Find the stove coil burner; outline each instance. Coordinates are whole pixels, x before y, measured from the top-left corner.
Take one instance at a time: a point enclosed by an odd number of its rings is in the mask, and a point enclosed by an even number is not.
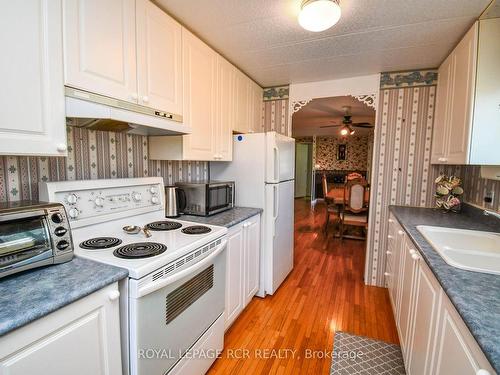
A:
[[[172,221],[155,221],[157,222],[153,222],[146,225],[146,228],[153,231],[167,231],[174,230],[178,229],[182,227],[182,224]]]
[[[139,243],[134,243],[122,246],[114,250],[113,254],[118,258],[131,259],[135,259],[151,257],[161,254],[167,250],[167,246],[159,243],[151,242],[143,242]]]
[[[98,238],[93,238],[86,240],[81,243],[80,242],[80,247],[86,249],[105,249],[113,247],[121,244],[122,240],[112,237],[96,237]]]
[[[183,229],[182,230],[183,233],[188,234],[199,235],[209,233],[211,230],[211,228],[205,226],[197,225],[195,226],[190,226]]]

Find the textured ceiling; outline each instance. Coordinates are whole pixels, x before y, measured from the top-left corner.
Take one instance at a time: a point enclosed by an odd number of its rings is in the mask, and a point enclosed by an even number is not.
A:
[[[347,106],[351,107],[350,111],[353,123],[362,122],[375,123],[375,110],[369,107],[351,96],[339,96],[335,97],[314,99],[297,112],[293,114],[292,121],[292,132],[294,136],[325,135],[338,135],[340,131],[340,127],[332,128],[323,128],[320,126],[341,124],[344,116],[344,111],[342,107]],[[367,129],[355,128],[357,134],[366,134],[373,130]]]
[[[338,24],[328,30],[318,33],[309,32],[298,26],[297,17],[301,0],[155,0],[159,5],[207,42],[251,77],[263,86],[325,80],[389,71],[437,67],[474,21],[489,4],[489,0],[341,0],[342,16]]]
[[[500,16],[500,0],[494,0],[481,16],[480,19],[499,18]]]

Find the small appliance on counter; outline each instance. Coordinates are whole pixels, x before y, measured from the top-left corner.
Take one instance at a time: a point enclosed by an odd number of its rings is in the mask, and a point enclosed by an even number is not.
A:
[[[180,216],[181,213],[183,213],[186,207],[186,196],[185,192],[181,188],[174,186],[165,186],[165,217],[170,218],[174,218]]]
[[[210,181],[190,182],[179,182],[175,184],[185,192],[186,200],[186,206],[182,213],[186,214],[200,216],[208,216],[228,210],[234,207],[235,197],[235,185],[234,181],[220,181],[208,180]]]
[[[63,204],[32,201],[19,201],[17,202],[5,202],[0,204],[0,278],[26,270],[47,265],[67,262],[73,258],[73,246],[70,228]]]

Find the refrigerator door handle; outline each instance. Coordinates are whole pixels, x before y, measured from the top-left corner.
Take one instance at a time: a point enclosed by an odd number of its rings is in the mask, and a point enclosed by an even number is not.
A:
[[[273,236],[274,238],[276,233],[275,231],[276,225],[276,221],[278,217],[279,213],[279,190],[277,185],[276,185],[274,186],[273,187],[273,222],[274,220],[273,227]]]
[[[274,154],[274,172],[275,182],[279,182],[280,176],[280,164],[279,149],[277,146],[273,146]]]

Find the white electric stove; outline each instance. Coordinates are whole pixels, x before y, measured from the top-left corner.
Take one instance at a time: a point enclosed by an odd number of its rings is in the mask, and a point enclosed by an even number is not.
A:
[[[120,284],[123,368],[132,375],[161,374],[203,374],[210,366],[223,346],[224,316],[226,228],[164,218],[164,187],[162,178],[146,178],[52,182],[40,184],[40,199],[64,204],[70,221],[72,237],[76,255],[127,269],[130,277]],[[140,231],[135,234],[128,234],[122,229],[127,226],[136,226]]]

